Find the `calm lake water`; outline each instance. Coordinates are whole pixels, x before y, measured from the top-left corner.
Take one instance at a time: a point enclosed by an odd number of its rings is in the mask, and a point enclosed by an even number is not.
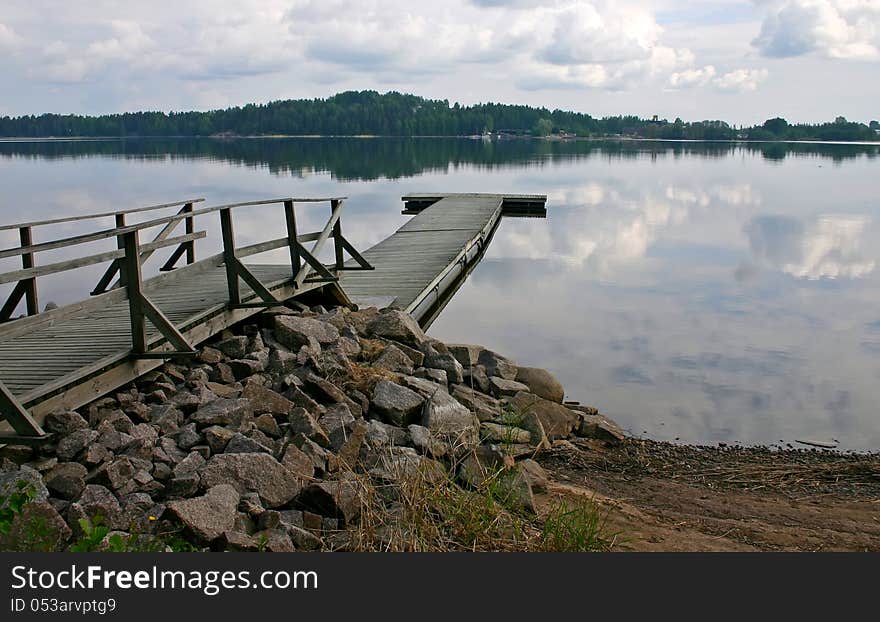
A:
[[[701,143],[484,141],[447,139],[253,139],[47,142],[0,142],[0,223],[134,207],[203,195],[209,204],[285,196],[350,196],[342,221],[346,235],[360,249],[378,242],[402,224],[400,195],[411,192],[489,192],[548,194],[548,219],[505,219],[484,259],[428,332],[442,340],[481,343],[526,364],[551,369],[567,387],[569,398],[595,405],[635,434],[659,439],[714,443],[771,444],[799,439],[838,440],[842,449],[880,450],[880,223],[880,145],[739,145]],[[62,304],[83,297],[104,270],[98,267],[40,280],[41,300]],[[277,208],[254,208],[236,213],[238,241],[243,244],[276,237],[284,223]],[[202,258],[220,248],[216,216],[206,216],[197,225],[210,233],[197,249]],[[302,208],[298,215],[305,231],[320,228],[327,207]],[[76,223],[35,231],[36,241],[84,230]],[[16,232],[0,232],[0,247],[17,244]],[[66,255],[52,251],[37,258],[43,263]],[[0,272],[18,267],[12,260],[0,260]],[[114,241],[82,248],[112,249]],[[12,287],[0,286],[3,300]]]

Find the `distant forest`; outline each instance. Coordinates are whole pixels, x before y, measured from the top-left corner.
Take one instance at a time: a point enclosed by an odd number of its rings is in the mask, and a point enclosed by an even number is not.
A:
[[[880,124],[875,120],[866,125],[839,117],[832,122],[817,124],[791,124],[781,118],[770,119],[758,126],[738,128],[719,119],[691,122],[632,116],[593,117],[589,114],[527,106],[490,103],[467,106],[395,92],[349,91],[324,99],[278,101],[203,112],[140,112],[94,116],[48,114],[0,118],[0,137],[111,137],[301,135],[348,136],[359,135],[407,136],[463,136],[494,133],[528,136],[562,136],[596,137],[623,136],[645,138],[707,140],[779,140],[868,141],[880,140]]]

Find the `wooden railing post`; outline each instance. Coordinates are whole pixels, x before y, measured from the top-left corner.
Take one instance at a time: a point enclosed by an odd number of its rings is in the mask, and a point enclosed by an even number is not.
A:
[[[235,254],[235,247],[233,223],[230,208],[220,210],[222,241],[223,239],[223,254],[227,278],[230,305],[237,306],[241,304],[238,278],[237,261]]]
[[[186,261],[187,265],[195,263],[195,240],[186,243]],[[194,233],[194,217],[191,216],[185,219],[185,231],[188,235]],[[191,202],[185,204],[182,211],[185,213],[192,213],[193,209],[193,203]]]
[[[335,267],[337,270],[341,270],[344,264],[343,251],[343,241],[341,229],[341,218],[339,218],[334,225],[333,230],[335,257]],[[331,200],[331,217],[341,205],[341,200]]]
[[[284,202],[285,217],[287,229],[287,239],[290,256],[293,278],[297,276],[301,267],[301,257],[297,235],[297,229],[294,205],[293,201],[288,200]]]
[[[126,223],[126,219],[125,214],[117,214],[115,217],[115,224],[117,228],[125,227]],[[117,263],[117,269],[119,269],[120,274],[119,285],[125,287],[125,273],[119,267],[122,263]],[[117,248],[124,250],[125,245],[123,236],[117,236]],[[100,289],[105,290],[109,282]],[[109,277],[112,278],[112,273]]]
[[[36,278],[30,278],[22,281],[25,292],[26,305],[28,315],[35,315],[39,313],[39,308],[37,292]],[[19,229],[21,246],[25,247],[33,245],[32,236],[32,230],[30,226],[24,226]],[[22,255],[22,267],[25,269],[34,267],[34,257],[33,253],[26,253]]]
[[[125,254],[121,262],[122,274],[128,294],[130,316],[132,344],[132,351],[136,354],[141,354],[147,351],[146,318],[143,302],[142,283],[138,230],[134,230],[122,235]]]

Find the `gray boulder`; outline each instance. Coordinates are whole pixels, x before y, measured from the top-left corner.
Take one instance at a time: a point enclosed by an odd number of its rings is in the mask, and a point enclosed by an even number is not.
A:
[[[193,414],[192,421],[196,423],[201,427],[218,425],[223,426],[239,426],[245,418],[249,418],[254,414],[249,400],[241,398],[235,399],[220,398],[202,407]]]
[[[376,384],[372,398],[372,406],[374,411],[393,424],[399,426],[405,426],[412,422],[417,415],[425,400],[423,396],[407,388],[385,380],[381,380]]]
[[[238,492],[234,486],[227,484],[219,484],[210,488],[205,495],[196,498],[169,502],[167,508],[171,515],[181,522],[189,532],[202,541],[209,542],[219,537],[225,532],[232,530],[235,522],[236,512],[240,497]]]
[[[413,363],[410,357],[399,348],[393,345],[388,345],[383,351],[381,355],[372,363],[372,367],[389,371],[408,375],[413,372]]]
[[[46,415],[43,426],[46,431],[62,437],[68,435],[77,430],[89,428],[89,424],[80,414],[75,411],[56,411]]]
[[[356,479],[345,479],[313,483],[304,489],[298,500],[305,508],[323,516],[327,516],[339,519],[346,525],[352,525],[361,514],[361,502],[360,489]]]
[[[518,367],[515,381],[527,386],[529,391],[547,400],[558,403],[562,402],[564,398],[564,388],[560,382],[551,374],[546,370],[540,368],[526,367]]]
[[[259,414],[267,413],[278,415],[287,415],[295,407],[294,403],[280,394],[268,388],[254,383],[246,384],[241,396],[245,399],[249,400],[254,413]]]
[[[476,366],[478,362],[480,353],[485,349],[482,345],[462,344],[446,344],[449,351],[465,369]]]
[[[98,437],[98,433],[88,428],[75,430],[60,440],[56,449],[56,455],[60,461],[71,461]]]
[[[385,338],[400,342],[417,348],[426,341],[427,337],[416,321],[406,312],[395,309],[386,309],[379,313],[368,325],[366,329],[368,336]]]
[[[479,443],[479,421],[473,413],[453,398],[445,390],[439,389],[425,403],[421,424],[435,435],[439,435],[444,441],[456,447],[469,447]]]
[[[455,384],[461,383],[463,379],[464,369],[461,363],[448,351],[443,351],[440,349],[430,348],[430,350],[426,353],[423,364],[425,368],[430,368],[444,371],[446,375],[447,381]]]
[[[489,422],[485,422],[480,425],[481,438],[493,442],[509,444],[529,444],[531,441],[531,433],[527,430],[512,426]]]
[[[301,434],[306,438],[315,442],[323,447],[330,447],[330,439],[325,430],[309,411],[301,407],[295,407],[289,415],[289,428],[292,434]]]
[[[491,393],[497,397],[513,396],[520,392],[528,392],[529,387],[521,383],[496,376],[492,376],[490,379]]]
[[[508,380],[515,380],[517,373],[517,367],[515,363],[509,359],[487,349],[483,349],[480,353],[478,359],[478,364],[484,366],[488,377],[498,376]]]
[[[553,440],[567,438],[578,423],[578,418],[576,414],[562,405],[525,392],[519,392],[509,401],[516,412],[521,414],[532,413],[538,418],[548,439]]]
[[[274,320],[275,336],[278,342],[295,352],[305,345],[309,345],[314,341],[321,345],[329,344],[339,339],[339,330],[331,324],[312,318],[289,316],[276,316]]]
[[[87,469],[79,463],[75,462],[63,462],[58,464],[43,476],[46,487],[58,497],[68,500],[73,500],[79,497],[85,487],[85,478],[87,474]]]
[[[203,487],[208,488],[225,483],[231,484],[242,494],[249,492],[257,492],[267,508],[275,508],[287,503],[298,495],[301,487],[297,477],[270,455],[263,453],[226,453],[213,456],[199,471]]]
[[[20,485],[26,486],[30,489],[32,501],[44,501],[48,498],[49,493],[38,471],[28,466],[22,466],[16,470],[0,472],[0,496],[8,499],[10,495],[20,490]]]
[[[579,420],[577,426],[576,432],[578,436],[597,439],[604,441],[610,444],[615,444],[623,442],[626,436],[622,429],[613,421],[599,414],[588,414],[584,412],[577,412]]]

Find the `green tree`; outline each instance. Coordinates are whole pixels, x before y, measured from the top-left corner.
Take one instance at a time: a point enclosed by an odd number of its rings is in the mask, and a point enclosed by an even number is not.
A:
[[[532,129],[532,134],[538,136],[547,136],[551,134],[553,130],[553,124],[551,120],[547,118],[540,118],[535,124]]]

